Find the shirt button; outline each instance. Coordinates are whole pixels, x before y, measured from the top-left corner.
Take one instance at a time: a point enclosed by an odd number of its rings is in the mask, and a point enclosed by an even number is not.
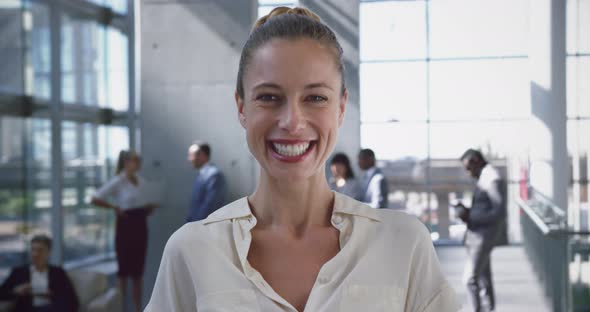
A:
[[[318,283],[321,284],[327,284],[329,280],[327,279],[329,278],[323,277],[319,277],[318,279]]]
[[[334,216],[332,220],[333,220],[334,224],[338,224],[337,225],[342,223],[343,220],[342,217],[337,215],[338,216]]]

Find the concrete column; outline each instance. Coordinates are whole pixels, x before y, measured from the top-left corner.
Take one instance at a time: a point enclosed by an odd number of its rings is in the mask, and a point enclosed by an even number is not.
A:
[[[449,214],[449,195],[448,191],[437,191],[435,192],[438,204],[437,208],[438,226],[439,239],[446,240],[450,239],[450,234],[449,229],[450,225]]]
[[[150,298],[165,243],[173,232],[183,225],[189,204],[195,172],[187,161],[187,148],[195,139],[210,142],[212,149],[212,161],[222,169],[227,178],[231,200],[249,194],[254,189],[257,167],[248,150],[243,129],[238,122],[234,96],[236,78],[240,53],[256,15],[257,0],[178,1],[172,0],[143,0],[139,3],[140,27],[136,34],[140,39],[140,79],[141,85],[140,106],[141,152],[144,158],[143,175],[150,179],[159,179],[165,183],[164,196],[161,206],[149,220],[149,243],[144,282],[144,304]]]
[[[344,152],[350,157],[354,166],[356,166],[356,157],[360,148],[360,100],[359,67],[360,63],[359,52],[359,9],[360,5],[359,0],[300,0],[299,4],[310,9],[315,13],[335,32],[344,51],[345,67],[345,75],[346,83],[349,93],[347,109],[345,116],[345,120],[340,130],[339,137],[335,148],[335,152]]]
[[[565,20],[565,0],[531,0],[529,21],[530,27],[529,39],[530,43],[530,50],[529,55],[531,74],[531,90],[532,114],[530,131],[530,157],[531,163],[530,176],[532,186],[551,198],[560,208],[567,209],[567,192],[569,177],[569,171],[566,134],[566,88],[565,79],[566,75]]]

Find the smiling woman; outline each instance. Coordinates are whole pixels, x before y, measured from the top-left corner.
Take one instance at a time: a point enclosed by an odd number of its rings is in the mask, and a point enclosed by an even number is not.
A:
[[[343,75],[342,49],[334,34],[314,13],[302,8],[277,8],[257,22],[242,52],[235,96],[239,121],[245,130],[249,149],[262,168],[258,185],[254,193],[220,209],[203,221],[186,224],[171,237],[165,249],[152,297],[145,311],[305,311],[436,311],[449,312],[458,310],[455,295],[442,274],[427,230],[417,219],[398,212],[373,209],[349,197],[330,191],[325,174],[326,161],[332,152],[343,120],[348,96]]]

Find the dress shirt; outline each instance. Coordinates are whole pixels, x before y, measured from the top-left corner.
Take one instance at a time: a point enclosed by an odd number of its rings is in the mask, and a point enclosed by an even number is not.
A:
[[[37,271],[33,265],[30,269],[31,279],[31,286],[33,295],[33,301],[32,305],[35,307],[39,307],[48,305],[51,303],[48,297],[38,296],[38,294],[48,294],[49,290],[49,280],[48,273],[49,267],[43,272]]]
[[[388,186],[387,181],[381,170],[376,167],[371,167],[364,173],[363,180],[363,187],[361,197],[361,201],[367,203],[370,207],[375,208],[388,208]]]
[[[322,266],[307,301],[305,311],[355,311],[455,312],[459,310],[455,294],[442,274],[430,236],[425,226],[414,217],[401,212],[373,209],[344,195],[335,193],[331,223],[340,233],[340,250],[337,255]],[[152,296],[145,311],[219,312],[232,311],[297,312],[295,308],[273,290],[260,273],[249,264],[247,257],[252,239],[251,230],[258,224],[245,197],[220,209],[202,221],[186,224],[171,236],[165,248]]]
[[[145,201],[142,197],[145,192],[143,189],[145,185],[145,180],[137,174],[137,185],[133,184],[124,173],[122,173],[114,177],[97,190],[93,196],[99,199],[106,200],[110,197],[112,197],[115,203],[120,209],[125,210],[136,208],[140,208],[141,206],[145,205]]]

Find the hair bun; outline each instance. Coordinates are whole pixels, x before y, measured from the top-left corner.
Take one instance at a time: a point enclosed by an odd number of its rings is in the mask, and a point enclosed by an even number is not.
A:
[[[253,26],[252,30],[254,30],[265,24],[268,20],[274,17],[283,15],[287,14],[291,14],[304,16],[320,22],[320,17],[311,11],[305,8],[299,7],[291,8],[282,6],[274,8],[271,12],[264,16],[258,19]]]

